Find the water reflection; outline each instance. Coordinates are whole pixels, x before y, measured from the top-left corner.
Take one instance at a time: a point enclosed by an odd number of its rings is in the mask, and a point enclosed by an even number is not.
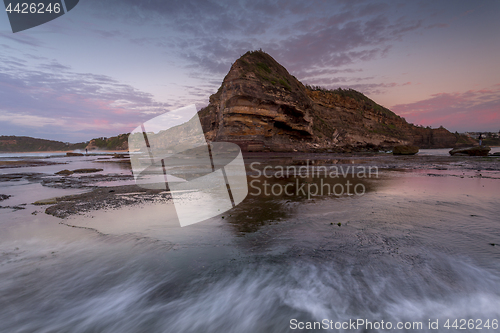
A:
[[[285,220],[291,216],[296,210],[297,206],[292,203],[293,200],[289,200],[266,198],[259,198],[247,197],[242,203],[225,214],[224,217],[228,224],[232,227],[232,231],[238,236],[258,231],[262,227],[271,223]]]
[[[286,159],[290,164],[283,164],[284,159],[276,159],[269,163],[253,163],[253,165],[247,165],[249,189],[249,193],[246,199],[239,205],[230,211],[223,217],[232,228],[236,235],[240,235],[258,231],[261,227],[288,219],[296,214],[298,209],[309,203],[320,201],[325,205],[337,202],[340,198],[359,197],[371,192],[375,192],[382,182],[378,181],[378,170],[362,166],[340,165],[332,165],[330,160],[321,161],[313,160],[306,160],[292,161]]]

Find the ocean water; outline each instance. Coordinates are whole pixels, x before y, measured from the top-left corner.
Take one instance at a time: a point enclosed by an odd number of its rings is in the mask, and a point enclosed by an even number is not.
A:
[[[175,211],[169,203],[152,203],[113,210],[89,212],[63,220],[44,214],[42,208],[28,204],[20,211],[0,209],[0,332],[261,332],[328,331],[364,332],[407,331],[437,332],[470,331],[495,332],[491,324],[500,318],[500,174],[498,170],[445,170],[439,169],[381,170],[377,178],[348,180],[363,184],[366,190],[363,195],[281,196],[251,195],[232,210],[198,224],[182,228],[171,218]],[[0,203],[5,206],[23,203],[22,185],[0,185],[0,193],[7,193],[15,188],[14,196]],[[293,323],[324,322],[334,323],[328,329],[293,329]],[[373,324],[335,329],[335,323],[351,323],[360,319]],[[447,319],[451,327],[456,318],[458,328],[465,321],[465,329],[445,328]],[[35,199],[44,190],[33,188],[28,201]],[[68,194],[67,190],[52,189],[52,196]],[[393,325],[392,330],[376,328],[382,322]],[[304,178],[307,184],[318,183],[316,178]],[[395,328],[398,323],[409,325],[407,329]],[[368,157],[361,161],[368,165],[373,161]],[[437,329],[429,328],[429,321],[438,325]],[[285,183],[291,179],[274,180]]]
[[[72,170],[82,168],[100,168],[104,170],[98,174],[131,174],[130,164],[122,163],[110,163],[117,160],[108,155],[114,152],[94,152],[93,150],[92,155],[75,157],[68,157],[65,152],[51,152],[29,153],[1,153],[0,156],[0,175],[19,173],[42,173],[52,175],[57,172],[66,169]],[[14,161],[21,163],[26,163],[26,165],[19,167],[9,167],[9,165],[1,165],[3,161],[9,162]],[[41,164],[34,166],[28,163],[32,161]],[[72,177],[77,177],[80,175],[72,175]]]
[[[66,152],[54,152],[48,151],[46,152],[18,152],[6,153],[4,152],[0,153],[0,160],[10,160],[31,159],[42,159],[58,157],[66,157]],[[115,153],[115,151],[108,151],[93,150],[88,154],[97,155],[107,155]],[[86,154],[84,150],[76,150],[71,152]],[[123,151],[116,151],[118,153],[123,153]]]

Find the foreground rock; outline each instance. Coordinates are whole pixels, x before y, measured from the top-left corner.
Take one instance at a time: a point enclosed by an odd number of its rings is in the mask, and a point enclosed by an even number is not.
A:
[[[459,148],[452,149],[449,153],[453,156],[455,155],[462,156],[466,155],[471,156],[488,156],[488,154],[491,149],[490,147],[478,146],[477,147]]]
[[[90,192],[81,194],[55,198],[39,201],[34,204],[41,205],[52,205],[45,210],[45,213],[51,215],[61,218],[65,218],[72,215],[82,214],[87,212],[105,209],[116,209],[125,205],[127,206],[147,203],[160,202],[165,202],[172,199],[170,193],[164,190],[159,190],[145,189],[135,185],[127,185],[123,186],[96,188]]]
[[[393,149],[393,154],[396,155],[414,155],[419,152],[419,148],[417,146],[407,145],[398,145],[400,146],[395,146]]]

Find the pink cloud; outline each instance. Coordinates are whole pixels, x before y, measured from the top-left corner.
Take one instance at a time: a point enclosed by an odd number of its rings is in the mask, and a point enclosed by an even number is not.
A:
[[[408,104],[399,104],[392,107],[394,112],[404,117],[411,123],[434,127],[443,126],[453,131],[498,131],[500,128],[500,88],[491,88],[493,89],[470,90],[463,93],[440,93],[434,94],[431,98]]]

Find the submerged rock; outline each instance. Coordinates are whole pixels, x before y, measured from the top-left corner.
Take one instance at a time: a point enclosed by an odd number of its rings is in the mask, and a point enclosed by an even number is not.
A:
[[[474,156],[488,156],[488,154],[491,149],[490,147],[481,146],[477,146],[475,147],[459,148],[455,148],[450,151],[450,155],[465,156],[463,155]]]
[[[396,155],[414,155],[419,152],[419,148],[417,146],[409,145],[398,145],[400,146],[395,146],[393,149],[393,154]]]

